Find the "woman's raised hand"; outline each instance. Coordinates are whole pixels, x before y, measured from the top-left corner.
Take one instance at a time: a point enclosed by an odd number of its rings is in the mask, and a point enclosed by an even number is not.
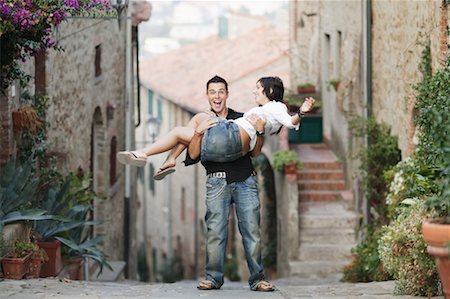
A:
[[[312,110],[312,108],[315,102],[315,99],[311,97],[307,98],[306,97],[305,101],[300,108],[300,110],[302,113],[306,113]]]

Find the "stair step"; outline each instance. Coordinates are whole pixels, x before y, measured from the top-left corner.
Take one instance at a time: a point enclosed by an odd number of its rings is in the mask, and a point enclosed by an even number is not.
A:
[[[299,201],[335,201],[339,199],[340,199],[340,192],[335,190],[306,190],[302,191],[298,191],[298,197]]]
[[[93,275],[91,275],[90,280],[95,281],[118,281],[121,277],[123,273],[126,263],[125,261],[108,261],[113,270],[114,271],[112,271],[106,267],[103,267],[102,273],[98,275],[98,273],[100,269],[98,267]]]
[[[305,190],[303,191],[310,190],[345,190],[346,186],[345,185],[345,181],[343,180],[299,180],[298,182],[298,186],[299,190]]]
[[[355,243],[357,238],[356,237],[355,230],[351,228],[313,228],[303,227],[300,233],[300,244],[317,244],[315,245],[323,244],[328,244],[330,243],[338,245],[351,244]]]
[[[313,215],[308,215],[302,214],[304,215],[300,215],[300,227],[302,231],[305,228],[343,228],[356,229],[357,225],[358,219],[355,215],[341,216],[335,216]],[[301,230],[300,233],[301,235]]]
[[[311,170],[307,170],[303,169],[297,172],[297,176],[299,180],[340,180],[344,179],[344,174],[342,170],[329,169],[325,170],[321,169]]]
[[[328,261],[293,261],[289,263],[291,271],[291,275],[303,278],[324,278],[332,276],[341,273],[343,269],[350,261],[335,261],[334,262]]]
[[[336,170],[337,169],[341,170],[342,169],[342,165],[340,162],[336,161],[320,161],[308,162],[302,161],[303,169],[305,170],[314,169],[326,169],[330,170],[332,169]]]
[[[349,259],[351,256],[351,249],[357,244],[354,242],[350,244],[339,244],[341,245],[333,244],[302,244],[299,249],[299,259],[306,261],[341,261],[345,259]]]

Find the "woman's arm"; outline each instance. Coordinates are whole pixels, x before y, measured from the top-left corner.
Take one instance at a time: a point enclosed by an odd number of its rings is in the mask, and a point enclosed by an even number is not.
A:
[[[304,116],[307,113],[311,110],[315,102],[315,99],[311,97],[305,99],[305,101],[299,109],[297,113],[291,117],[291,123],[296,126]]]
[[[264,130],[266,121],[262,118],[255,114],[251,114],[246,117],[246,118],[254,128],[255,129],[257,133],[257,137],[255,146],[251,154],[254,157],[258,156],[261,152],[262,147],[264,144],[264,134],[265,134]]]

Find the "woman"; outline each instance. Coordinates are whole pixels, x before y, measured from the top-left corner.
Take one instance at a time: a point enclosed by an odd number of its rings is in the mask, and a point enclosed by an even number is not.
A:
[[[201,151],[201,161],[225,162],[234,160],[252,151],[256,143],[257,135],[277,133],[282,126],[298,129],[302,116],[311,110],[315,100],[311,98],[307,98],[296,114],[292,116],[288,114],[287,107],[283,102],[284,88],[282,80],[278,77],[263,77],[258,80],[254,91],[255,101],[259,106],[252,109],[236,120],[223,120],[206,113],[200,113],[193,116],[194,127],[176,127],[163,137],[159,139],[148,148],[134,151],[123,151],[116,154],[119,162],[136,166],[144,166],[148,156],[158,154],[170,150],[180,143],[188,145],[194,134],[203,135]],[[265,120],[264,132],[256,132],[249,120],[254,113]]]

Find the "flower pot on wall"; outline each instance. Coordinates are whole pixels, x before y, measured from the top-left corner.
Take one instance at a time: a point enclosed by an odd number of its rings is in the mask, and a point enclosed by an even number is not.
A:
[[[297,164],[298,163],[290,163],[292,164],[288,164],[284,166],[284,172],[286,175],[289,174],[296,174],[298,169]]]
[[[28,271],[29,267],[29,263],[31,254],[29,254],[29,255],[23,258],[2,258],[1,261],[3,270],[3,274],[5,278],[12,279],[22,279],[24,276]]]
[[[45,242],[37,242],[38,246],[44,249],[49,259],[43,263],[42,265],[40,277],[46,278],[44,277],[56,276],[62,269],[61,243],[57,240],[53,241]]]
[[[424,221],[422,225],[422,231],[424,240],[426,241],[428,245],[427,249],[429,254],[435,258],[435,260],[440,279],[442,283],[444,293],[446,298],[450,298],[450,251],[448,247],[450,240],[450,224],[441,224],[435,223],[428,221]]]

